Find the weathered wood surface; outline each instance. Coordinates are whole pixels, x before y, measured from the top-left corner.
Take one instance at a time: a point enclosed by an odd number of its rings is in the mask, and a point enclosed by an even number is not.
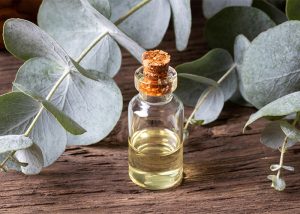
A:
[[[58,161],[35,176],[27,176],[13,172],[5,174],[0,174],[0,213],[294,213],[300,213],[300,184],[299,180],[300,160],[300,148],[296,147],[287,153],[285,162],[297,168],[295,173],[286,173],[288,186],[285,192],[279,193],[270,188],[270,182],[265,178],[269,173],[270,164],[278,162],[280,152],[267,149],[259,143],[259,133],[266,122],[260,121],[254,125],[252,130],[245,135],[241,133],[243,125],[254,109],[241,107],[231,104],[227,104],[219,120],[205,127],[195,127],[190,132],[190,137],[184,148],[184,182],[177,189],[155,192],[141,189],[130,182],[127,173],[127,105],[129,101],[136,92],[133,83],[133,72],[139,64],[124,50],[123,67],[116,78],[124,96],[124,108],[121,120],[111,134],[99,144],[91,146],[69,148]],[[203,38],[203,32],[204,20],[201,15],[201,4],[197,1],[193,1],[193,28],[188,49],[183,52],[177,52],[175,48],[173,30],[169,30],[160,48],[171,52],[173,65],[198,58],[207,52],[207,48]],[[16,72],[21,63],[2,51],[0,55],[0,93],[7,92],[10,88]]]

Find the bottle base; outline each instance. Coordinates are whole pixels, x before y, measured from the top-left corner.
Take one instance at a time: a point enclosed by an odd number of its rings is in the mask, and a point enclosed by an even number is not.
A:
[[[132,181],[133,182],[139,186],[146,189],[153,190],[162,190],[171,188],[179,186],[181,184],[183,176],[183,169],[182,167],[178,169],[166,171],[164,172],[147,172],[139,170],[129,165],[129,176]]]

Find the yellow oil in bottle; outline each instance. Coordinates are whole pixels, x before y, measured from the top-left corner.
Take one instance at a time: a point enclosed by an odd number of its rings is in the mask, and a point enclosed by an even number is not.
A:
[[[129,140],[129,151],[128,155],[129,163],[129,175],[132,181],[141,187],[154,190],[164,189],[176,186],[181,183],[183,171],[183,144],[177,134],[168,129],[156,128],[148,128],[135,132]]]

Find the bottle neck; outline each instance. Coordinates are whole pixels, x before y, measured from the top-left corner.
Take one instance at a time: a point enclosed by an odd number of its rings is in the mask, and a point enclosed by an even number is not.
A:
[[[161,96],[150,96],[145,93],[144,93],[140,91],[139,94],[140,99],[150,104],[157,105],[165,104],[171,101],[173,97],[173,93],[169,93]]]
[[[140,99],[148,103],[158,105],[167,103],[171,101],[173,97],[173,91],[176,89],[177,85],[177,74],[174,68],[173,68],[169,66],[167,76],[162,79],[153,79],[148,77],[144,75],[143,68],[142,66],[136,70],[134,80],[136,89],[139,91],[139,95]]]

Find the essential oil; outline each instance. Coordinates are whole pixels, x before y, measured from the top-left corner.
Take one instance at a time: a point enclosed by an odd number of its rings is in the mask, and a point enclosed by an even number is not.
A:
[[[182,166],[183,160],[182,142],[177,134],[170,130],[161,128],[146,128],[142,130],[135,132],[133,136],[129,140],[129,176],[134,183],[148,189],[165,189],[180,184],[182,178],[183,164]]]
[[[174,68],[169,66],[170,59],[170,55],[163,51],[158,50],[148,51],[143,54],[143,66],[137,69],[135,73],[135,85],[139,93],[130,101],[128,109],[129,145],[128,159],[129,161],[129,175],[131,180],[136,184],[146,189],[157,190],[174,187],[180,184],[183,176],[183,133],[184,111],[182,102],[172,93],[177,88],[177,74]]]

